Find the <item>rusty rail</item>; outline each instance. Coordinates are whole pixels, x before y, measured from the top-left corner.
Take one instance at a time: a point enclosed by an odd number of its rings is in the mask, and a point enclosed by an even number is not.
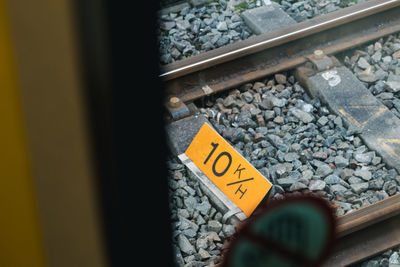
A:
[[[282,71],[292,69],[306,62],[315,50],[323,50],[326,55],[331,55],[400,31],[400,0],[371,0],[362,3],[283,28],[279,30],[264,34],[197,55],[185,60],[180,61],[164,66],[160,75],[164,82],[166,97],[177,96],[184,102],[189,102],[213,93],[219,92]],[[400,195],[396,195],[389,198],[342,216],[338,218],[338,242],[333,254],[324,266],[345,266],[362,260],[400,244]]]
[[[336,248],[333,254],[324,266],[345,266],[362,260],[377,254],[400,244],[400,195],[396,195],[342,216],[338,218],[338,225],[337,230],[338,236],[338,240]]]
[[[333,253],[329,259],[322,266],[329,267],[345,266],[356,263],[364,259],[368,258],[400,244],[400,194],[399,194],[378,202],[359,209],[350,213],[343,215],[338,218],[337,229],[337,244]],[[222,264],[218,264],[213,267],[218,267]]]
[[[163,79],[166,91],[166,97],[177,96],[184,102],[189,102],[207,95],[238,86],[244,83],[253,81],[280,71],[291,69],[306,62],[308,57],[317,49],[323,50],[325,54],[331,55],[387,35],[400,31],[400,0],[371,0],[299,23],[271,32],[267,33],[197,55],[190,58],[169,64],[163,67],[160,75]]]

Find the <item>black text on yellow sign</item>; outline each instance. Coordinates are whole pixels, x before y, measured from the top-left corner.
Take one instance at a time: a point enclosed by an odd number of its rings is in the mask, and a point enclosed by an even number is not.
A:
[[[213,129],[205,122],[185,152],[185,153],[202,172],[249,217],[273,185],[260,173]]]

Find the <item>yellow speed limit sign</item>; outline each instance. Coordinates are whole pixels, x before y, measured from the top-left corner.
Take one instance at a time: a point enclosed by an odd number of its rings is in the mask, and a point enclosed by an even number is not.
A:
[[[259,172],[210,126],[205,122],[187,149],[185,153],[202,172],[249,217],[251,214],[273,185]]]

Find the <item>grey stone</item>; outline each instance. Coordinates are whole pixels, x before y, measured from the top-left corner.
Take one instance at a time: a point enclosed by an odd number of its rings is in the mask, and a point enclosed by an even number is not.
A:
[[[244,100],[248,103],[251,103],[252,102],[254,98],[252,94],[249,92],[247,91],[243,93],[242,96]]]
[[[259,169],[265,166],[266,162],[266,160],[262,159],[258,160],[255,160],[251,161],[251,164],[257,169]]]
[[[344,202],[338,201],[332,201],[337,204],[342,208],[344,209],[342,210],[348,211],[346,210],[351,210],[352,208],[352,204]]]
[[[268,128],[266,127],[257,127],[256,130],[257,133],[261,133],[262,134],[265,136],[269,134]]]
[[[397,180],[399,178],[398,175],[397,171],[394,169],[390,169],[387,171],[387,175],[388,179],[393,180]]]
[[[280,186],[276,184],[274,184],[271,188],[271,196],[275,196],[275,194],[284,194],[285,192],[285,190]]]
[[[321,126],[327,125],[325,124],[328,123],[329,119],[325,116],[322,116],[318,119],[317,124]]]
[[[279,178],[281,179],[277,179],[278,184],[282,186],[283,187],[288,187],[290,186],[295,182],[297,181],[291,178]]]
[[[389,92],[382,92],[384,93],[380,93],[380,94],[376,96],[382,100],[389,100],[393,99],[393,93]]]
[[[366,153],[358,153],[354,154],[354,159],[361,163],[362,163],[370,164],[372,160],[374,156],[375,158],[375,153],[373,152],[370,152]]]
[[[397,42],[390,45],[390,49],[391,48],[393,52],[400,50],[400,44],[397,40]]]
[[[263,99],[261,103],[258,104],[260,108],[265,110],[269,110],[273,108],[273,105],[271,99],[268,97],[267,97]],[[271,119],[274,117],[269,118]],[[268,120],[267,117],[266,120]]]
[[[255,133],[254,136],[254,142],[259,142],[265,139],[265,136],[263,134],[259,133]]]
[[[201,247],[198,251],[199,258],[202,260],[210,258],[211,256],[207,251],[202,248]]]
[[[382,55],[380,51],[376,51],[371,57],[374,62],[376,63],[380,61],[382,57]]]
[[[388,194],[390,196],[394,195],[396,193],[397,189],[397,185],[395,181],[386,181],[383,186],[383,190],[385,190]]]
[[[300,156],[296,153],[292,152],[288,153],[285,156],[285,161],[290,162],[291,162],[298,159],[299,157]]]
[[[363,57],[360,57],[357,63],[358,67],[363,68],[361,69],[366,69],[366,68],[370,67],[370,65],[367,60]]]
[[[275,112],[272,110],[266,110],[264,114],[264,117],[266,121],[268,121],[274,118],[275,116]]]
[[[180,2],[177,4],[175,4],[169,7],[164,8],[159,11],[159,15],[166,15],[170,13],[176,13],[185,8],[189,8],[191,6],[186,2]]]
[[[337,116],[334,120],[335,125],[340,126],[338,127],[342,127],[343,126],[343,122],[341,117],[339,116]]]
[[[398,92],[400,89],[400,81],[389,81],[389,78],[387,82],[385,82],[385,87],[391,92]]]
[[[372,173],[370,171],[366,170],[365,170],[359,169],[361,170],[356,170],[353,175],[359,177],[361,177],[363,180],[368,181],[372,178]]]
[[[273,166],[273,169],[278,176],[279,177],[283,177],[287,175],[288,171],[285,165],[283,164],[278,164]]]
[[[305,102],[301,100],[297,100],[296,103],[296,107],[300,108],[303,111],[309,113],[313,112],[314,108],[314,106]]]
[[[224,106],[228,108],[233,106],[235,104],[236,100],[235,96],[231,95],[229,95],[222,101],[224,102],[222,102]]]
[[[307,185],[304,184],[300,182],[296,181],[290,186],[289,191],[295,191],[307,188]]]
[[[392,54],[393,59],[400,59],[400,51],[398,51]]]
[[[186,207],[186,208],[194,210],[197,206],[198,202],[197,201],[193,196],[190,196],[184,199],[184,203]]]
[[[382,69],[379,69],[375,71],[375,73],[376,77],[380,80],[386,79],[388,75],[388,73]],[[376,83],[375,86],[376,88]],[[379,86],[381,85],[380,83]],[[384,88],[384,83],[383,86]]]
[[[399,255],[397,251],[396,251],[392,253],[389,258],[389,265],[400,265],[399,256]]]
[[[396,98],[392,100],[393,105],[396,109],[396,110],[400,112],[400,99],[398,98]]]
[[[187,15],[186,13],[185,20],[186,20],[190,22],[197,17],[192,13],[188,13]]]
[[[368,189],[369,185],[367,182],[363,182],[365,183],[351,184],[350,186],[353,191],[357,194],[359,194],[366,191]]]
[[[181,234],[180,234],[177,239],[177,243],[179,247],[182,252],[188,255],[195,253],[195,249],[191,243],[189,241],[185,235]]]
[[[357,148],[361,145],[361,139],[359,137],[355,137],[353,141],[354,147],[358,147]]]
[[[333,184],[335,185],[331,185],[330,188],[331,193],[337,194],[335,193],[343,194],[347,189],[343,186],[339,184]]]
[[[258,7],[258,8],[251,9],[244,11],[241,15],[244,21],[255,34],[260,34],[268,32],[274,30],[296,23],[293,19],[282,10],[277,3],[271,1],[271,5]]]
[[[365,71],[357,73],[357,77],[362,81],[364,82],[368,82],[370,83],[374,82],[378,80],[378,77],[373,73]]]
[[[317,176],[325,177],[333,172],[332,168],[327,164],[324,163],[320,165],[317,169],[315,173],[316,177]]]
[[[201,213],[199,214],[206,215],[207,215],[211,209],[211,205],[208,201],[204,201],[200,203],[195,205],[195,209]]]
[[[236,143],[244,140],[246,132],[246,130],[242,128],[234,128],[228,127],[223,130],[222,135],[225,138],[229,140],[233,143]],[[241,125],[244,125],[244,121],[243,120]]]
[[[307,178],[303,177],[301,177],[301,173],[297,170],[293,170],[295,171],[290,171],[289,174],[289,178],[296,179],[294,180],[299,180],[301,182],[308,184],[309,180]]]
[[[199,227],[197,224],[183,217],[180,217],[179,220],[180,224],[179,229],[182,230],[191,229],[196,232],[198,231]]]
[[[377,164],[381,163],[382,158],[380,157],[376,157],[376,156],[372,159],[371,164],[374,165],[379,165]]]
[[[200,226],[201,225],[205,224],[206,222],[202,216],[200,215],[199,214],[196,218],[196,224]]]
[[[277,83],[280,84],[286,84],[286,80],[287,80],[285,75],[281,74],[275,74],[274,77]]]
[[[172,28],[176,26],[176,23],[173,21],[162,21],[164,22],[160,23],[160,28],[163,30],[168,31],[172,29]]]
[[[179,58],[181,54],[178,49],[176,49],[175,47],[171,49],[171,55],[174,59],[178,59]]]
[[[274,107],[284,107],[286,105],[287,101],[286,99],[282,98],[278,98],[274,96],[270,97],[265,98],[265,100],[269,100],[271,103],[273,108]]]
[[[181,30],[187,30],[189,29],[191,25],[189,21],[185,20],[177,20],[176,23],[176,27]]]
[[[198,0],[192,0],[196,2],[202,3],[203,7],[191,7],[187,2],[183,7],[179,7],[160,12],[159,24],[160,54],[160,63],[167,64],[181,59],[187,57],[198,54],[201,52],[210,50],[227,44],[245,39],[251,36],[250,31],[238,14],[235,14],[230,8],[226,9],[226,1],[221,0],[217,3],[208,1]],[[170,13],[171,10],[176,10],[175,13]],[[215,9],[216,5],[221,9]],[[179,53],[175,50],[172,48],[178,49]]]
[[[178,208],[177,211],[177,215],[184,218],[189,218],[190,216],[189,212],[185,209],[182,209]]]
[[[280,125],[283,125],[284,123],[284,118],[280,116],[276,116],[278,117],[275,117],[273,121],[276,123]]]
[[[218,232],[221,231],[222,227],[222,225],[219,221],[215,220],[211,220],[209,221],[208,222],[207,227],[208,231],[214,232]]]
[[[196,192],[196,191],[189,186],[188,187],[187,185],[183,187],[184,190],[190,194],[190,195],[195,196]]]
[[[213,0],[189,0],[189,3],[193,6],[201,6],[206,4],[212,1]]]
[[[235,232],[235,227],[232,225],[228,224],[224,224],[222,228],[222,230],[227,237],[228,235],[228,237],[233,235]]]
[[[308,169],[304,170],[302,173],[302,177],[308,180],[310,180],[312,178],[313,174],[314,174],[312,170]]]
[[[256,122],[252,120],[252,115],[250,111],[248,110],[244,110],[240,112],[238,116],[238,126],[244,128],[244,129],[248,129],[249,127],[254,128],[258,127]]]
[[[309,123],[313,121],[315,117],[308,113],[296,108],[292,108],[294,109],[291,109],[291,113],[300,120],[305,123]]]
[[[193,238],[196,237],[197,234],[196,231],[192,230],[194,229],[189,228],[189,229],[182,230],[182,234],[183,234],[189,238]]]
[[[322,180],[312,180],[309,184],[308,188],[312,191],[324,190],[326,185],[326,183]]]
[[[228,25],[228,28],[231,29],[235,29],[239,26],[242,25],[242,22],[240,21],[236,22],[234,22]]]
[[[196,243],[196,247],[198,250],[202,248],[203,249],[207,249],[208,246],[210,241],[209,240],[208,236],[206,235],[199,235],[201,236],[197,238]]]
[[[223,31],[227,31],[228,29],[227,25],[225,21],[222,21],[218,23],[216,27],[218,29],[216,30]]]
[[[349,178],[348,181],[350,184],[356,184],[364,182],[362,179],[354,176],[353,176]],[[370,186],[369,187],[370,189]]]
[[[349,184],[337,176],[338,175],[330,174],[332,175],[328,175],[324,180],[324,181],[327,185],[336,184],[340,184],[346,187],[347,188],[349,188]]]
[[[213,219],[218,221],[222,221],[223,215],[222,216],[221,212],[217,212],[213,217]]]
[[[382,58],[382,62],[385,64],[390,64],[392,60],[392,57],[390,56],[386,56]]]
[[[383,190],[379,191],[378,190],[375,194],[378,199],[378,200],[382,200],[387,198],[390,196]]]
[[[278,149],[283,152],[287,152],[288,148],[288,147],[279,136],[273,134],[269,134],[266,136],[268,141]]]
[[[327,156],[327,152],[323,152],[320,151],[313,153],[313,158],[320,160],[324,160],[327,159],[328,155]]]
[[[374,50],[377,51],[378,51],[382,49],[382,44],[379,42],[375,42],[374,46]]]
[[[345,158],[344,157],[339,155],[340,156],[336,156],[334,160],[335,166],[339,168],[343,168],[348,166],[349,164],[349,160]]]
[[[217,232],[208,232],[206,235],[207,239],[210,241],[222,242],[221,241],[221,240]]]

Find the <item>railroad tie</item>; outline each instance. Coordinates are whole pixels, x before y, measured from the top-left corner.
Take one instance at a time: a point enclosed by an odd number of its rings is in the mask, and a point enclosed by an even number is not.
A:
[[[331,110],[342,118],[349,129],[359,133],[360,137],[370,149],[376,151],[388,165],[400,171],[400,120],[365,87],[350,70],[343,66],[340,66],[310,75],[309,69],[300,66],[296,71],[296,75],[308,92],[313,97],[317,97],[323,102],[328,105]],[[360,154],[358,155],[361,163],[366,155]]]

